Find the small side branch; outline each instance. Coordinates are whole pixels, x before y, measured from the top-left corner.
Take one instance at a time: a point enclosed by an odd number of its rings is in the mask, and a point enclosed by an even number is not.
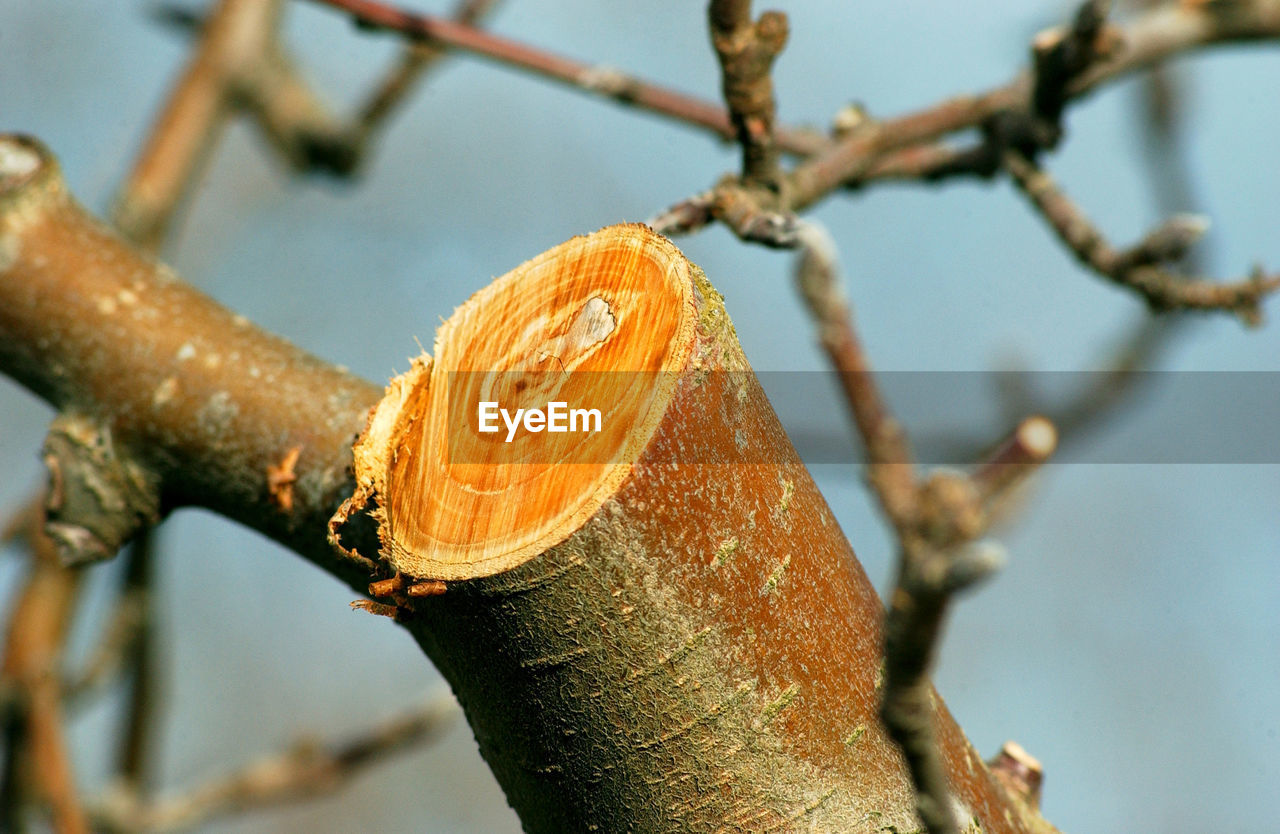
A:
[[[461,714],[451,695],[443,694],[432,698],[428,703],[344,740],[326,743],[303,740],[285,752],[258,760],[242,769],[181,795],[149,804],[139,804],[132,793],[122,792],[105,798],[91,811],[95,824],[113,832],[145,832],[174,831],[193,827],[216,817],[253,810],[332,792],[383,759],[433,740]]]
[[[1140,294],[1154,310],[1228,311],[1237,315],[1248,324],[1256,324],[1261,320],[1260,301],[1280,287],[1280,275],[1268,275],[1258,270],[1250,278],[1230,283],[1188,278],[1167,269],[1164,265],[1181,258],[1208,226],[1202,219],[1178,215],[1149,234],[1135,246],[1124,250],[1116,250],[1083,212],[1061,189],[1049,174],[1021,153],[1011,150],[1005,153],[1004,164],[1016,185],[1079,261],[1100,275]]]
[[[711,40],[721,66],[723,91],[736,137],[743,150],[742,178],[749,183],[776,185],[778,174],[778,150],[774,137],[775,104],[771,68],[784,46],[788,35],[788,23],[785,15],[775,11],[764,12],[755,22],[751,18],[750,0],[710,0],[709,9]]]
[[[630,106],[711,131],[726,140],[735,138],[736,132],[725,109],[713,103],[650,83],[611,67],[582,62],[443,18],[413,12],[372,0],[310,0],[349,14],[363,28],[395,32],[424,44],[470,53]],[[779,128],[775,130],[775,139],[780,149],[805,156],[828,145],[827,138],[811,131]]]
[[[396,65],[381,81],[358,112],[355,127],[360,144],[367,142],[370,136],[408,97],[428,70],[446,55],[447,51],[439,45],[423,42],[407,44]],[[468,26],[475,26],[496,6],[497,0],[461,0],[455,7],[452,18],[455,22]]]
[[[282,0],[221,0],[199,31],[200,43],[162,108],[113,207],[111,221],[126,236],[153,252],[168,235],[168,228],[175,211],[210,154],[232,108],[228,79],[231,72],[261,55],[267,38],[278,24]]]
[[[82,574],[61,567],[53,542],[42,533],[44,518],[42,512],[30,517],[24,535],[32,555],[30,571],[10,614],[0,669],[0,691],[5,693],[3,730],[7,739],[3,774],[0,778],[0,822],[11,824],[19,820],[25,804],[33,799],[49,808],[55,830],[69,834],[90,831],[77,789],[72,761],[65,730],[59,664]]]
[[[800,248],[796,277],[799,289],[817,326],[820,341],[839,377],[859,434],[867,450],[869,484],[897,534],[899,549],[896,585],[890,596],[885,623],[885,675],[881,709],[883,725],[904,754],[917,794],[917,814],[931,834],[955,834],[958,830],[933,723],[934,706],[929,674],[941,636],[946,610],[953,596],[991,575],[1003,562],[1003,550],[992,544],[975,541],[988,530],[991,506],[1052,455],[1058,439],[1053,425],[1044,417],[1030,417],[969,474],[941,471],[919,480],[907,437],[882,397],[855,330],[849,306],[841,288],[835,248],[824,230],[814,223],[796,220],[795,244]]]

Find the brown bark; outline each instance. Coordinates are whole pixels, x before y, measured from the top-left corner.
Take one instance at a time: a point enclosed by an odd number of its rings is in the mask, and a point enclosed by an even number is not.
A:
[[[168,268],[143,256],[83,210],[67,193],[53,158],[34,140],[0,136],[0,368],[81,424],[94,424],[99,432],[59,432],[67,455],[98,453],[95,439],[110,437],[115,459],[128,459],[127,470],[156,483],[163,511],[186,504],[207,507],[257,529],[360,588],[368,581],[357,566],[335,554],[324,537],[327,518],[350,490],[350,448],[379,389],[276,338],[179,280]],[[271,472],[298,448],[289,509],[273,494]],[[123,494],[121,500],[148,500],[146,495]],[[148,509],[126,506],[113,512]]]
[[[621,227],[565,245],[513,273],[460,310],[436,352],[450,358],[449,340],[589,347],[596,338],[625,370],[633,339],[663,347],[653,369],[668,374],[672,390],[633,415],[651,434],[596,465],[603,469],[564,494],[577,508],[558,516],[550,549],[494,562],[471,578],[447,575],[448,592],[428,598],[392,592],[401,619],[456,690],[488,761],[529,830],[909,830],[915,828],[909,777],[877,722],[881,605],[816,488],[793,451],[743,357],[718,294],[672,245],[642,227]],[[347,474],[352,440],[377,390],[251,326],[121,242],[71,201],[48,154],[31,140],[0,138],[0,368],[78,419],[91,421],[156,482],[165,507],[200,505],[261,530],[358,588],[374,578],[360,562],[340,558],[322,537],[328,515],[355,486]],[[958,803],[988,832],[1048,829],[993,779],[939,703],[937,713],[943,755]],[[592,270],[576,288],[606,300],[615,326],[575,328],[585,298],[554,295],[559,258],[619,240],[639,253],[623,267]],[[564,311],[554,325],[493,315],[505,300],[519,299],[518,310]],[[656,265],[663,278],[626,291],[643,264]],[[343,542],[374,556],[358,526],[347,525]],[[480,561],[518,540],[516,536],[464,556]],[[284,479],[292,486],[290,503],[279,500]],[[404,473],[388,485],[417,483]]]
[[[29,522],[32,529],[19,531],[30,543],[33,555],[29,579],[17,599],[10,627],[5,637],[0,679],[13,686],[15,691],[3,693],[17,702],[3,704],[4,733],[11,739],[25,737],[26,745],[15,744],[5,752],[6,768],[6,793],[29,787],[38,802],[48,807],[54,830],[68,834],[90,831],[87,819],[79,800],[63,720],[63,704],[60,674],[63,647],[81,577],[80,572],[60,568],[51,541],[41,535],[38,528],[44,513],[37,513]],[[0,829],[20,826],[21,807],[0,808]],[[4,797],[6,807],[12,797]]]
[[[819,492],[796,455],[742,354],[719,295],[670,243],[642,226],[625,226],[570,241],[509,273],[461,307],[441,329],[434,362],[424,361],[392,385],[356,456],[363,500],[372,499],[392,566],[419,579],[448,581],[447,593],[425,600],[397,593],[398,614],[454,686],[486,757],[528,830],[728,830],[903,831],[915,829],[911,785],[899,755],[878,724],[882,606]],[[503,381],[543,363],[546,344],[564,345],[594,299],[606,299],[615,324],[570,373],[591,373],[590,359],[606,353],[612,371],[641,372],[660,354],[671,393],[605,433],[647,433],[647,441],[602,463],[573,463],[589,470],[564,504],[516,503],[531,473],[518,465],[485,486],[494,501],[477,501],[469,521],[491,534],[483,548],[449,547],[449,528],[433,524],[440,482],[474,479],[472,458],[447,460],[474,432],[475,389],[458,392],[461,369]],[[976,819],[987,832],[1037,830],[1039,817],[1017,811],[941,707],[936,713],[945,762],[964,821]],[[513,449],[498,443],[487,451],[535,467],[544,434],[529,434]],[[664,320],[640,312],[668,310]]]

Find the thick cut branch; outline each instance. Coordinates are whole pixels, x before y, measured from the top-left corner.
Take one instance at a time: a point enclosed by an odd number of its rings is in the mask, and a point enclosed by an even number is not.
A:
[[[528,830],[757,830],[875,831],[916,828],[911,785],[877,719],[880,603],[750,372],[717,293],[671,244],[643,227],[627,225],[567,242],[504,276],[463,305],[439,331],[434,355],[392,383],[356,453],[360,494],[335,520],[336,532],[366,503],[381,526],[382,554],[401,578],[375,586],[452,682],[486,757]],[[1043,823],[999,811],[1005,802],[946,714],[931,703],[956,807],[988,831],[1030,830]],[[534,432],[487,440],[475,417],[486,396],[514,409],[556,398],[604,407],[604,430],[577,438]],[[446,582],[446,593],[424,600],[404,591],[422,580]]]
[[[439,446],[406,445],[384,481],[383,530],[406,536],[397,564],[418,580],[446,579],[446,593],[425,598],[389,585],[392,607],[454,687],[488,760],[529,830],[561,831],[593,824],[616,829],[804,826],[812,830],[863,831],[914,827],[911,783],[876,720],[880,603],[745,363],[718,295],[673,246],[641,227],[624,227],[561,246],[506,277],[462,307],[442,334],[433,370],[394,390],[406,396],[387,437],[409,437],[414,409],[435,420],[439,385],[466,395],[478,389],[453,385],[458,371],[526,374],[527,397],[578,387],[582,374],[607,373],[633,382],[622,436],[601,430],[584,459],[457,460],[458,469],[413,466],[439,458]],[[259,331],[128,248],[69,199],[49,155],[28,139],[0,140],[0,367],[55,404],[95,417],[157,477],[167,507],[198,503],[273,535],[356,588],[369,583],[368,564],[338,558],[322,536],[328,512],[353,485],[346,473],[352,435],[377,395],[371,387]],[[939,704],[935,716],[955,804],[990,832],[1046,831],[1046,823],[1012,804]],[[412,514],[448,485],[486,479],[495,496],[516,489],[527,470],[555,472],[541,503],[481,502],[475,537],[458,538],[459,522]],[[271,473],[297,447],[291,509],[273,499]],[[355,517],[342,529],[343,543],[379,557]],[[467,437],[469,409],[461,408],[445,421]],[[499,440],[458,450],[508,448]],[[515,441],[517,454],[537,450]]]

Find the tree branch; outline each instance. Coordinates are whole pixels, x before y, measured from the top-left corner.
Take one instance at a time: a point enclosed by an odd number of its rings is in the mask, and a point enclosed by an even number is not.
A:
[[[682,260],[685,279],[663,291],[688,294],[688,304],[602,285],[612,304],[648,304],[678,313],[691,327],[667,323],[690,352],[735,385],[724,400],[746,410],[736,428],[705,420],[705,410],[683,406],[668,410],[644,454],[660,455],[682,437],[709,431],[722,449],[735,450],[742,431],[778,462],[774,475],[735,478],[699,514],[703,527],[661,522],[653,513],[692,511],[673,495],[709,494],[703,468],[638,462],[611,501],[558,546],[512,569],[449,584],[442,596],[393,598],[397,615],[455,688],[488,761],[530,830],[560,831],[583,820],[616,819],[620,828],[664,820],[715,820],[786,827],[815,819],[842,830],[911,820],[905,773],[894,766],[893,748],[873,720],[880,603],[749,373],[718,296],[693,267]],[[0,367],[59,408],[81,412],[139,462],[158,486],[164,507],[207,506],[283,542],[357,589],[378,577],[374,561],[345,559],[324,540],[329,514],[352,491],[350,442],[380,391],[269,336],[180,282],[91,220],[67,195],[50,156],[30,139],[0,138]],[[992,834],[1030,832],[1042,823],[1013,806],[973,753],[945,710],[936,715],[956,794]],[[563,274],[587,281],[674,280],[666,270],[623,272],[567,266]],[[383,550],[360,515],[342,529],[342,544],[375,555]],[[535,275],[515,293],[534,307],[559,296]],[[291,507],[278,499],[280,462],[296,448]],[[638,226],[601,233],[641,239],[677,260],[678,251]],[[832,662],[813,667],[790,649],[809,644]],[[701,390],[695,367],[681,372],[681,390]],[[716,757],[723,765],[707,770],[706,751],[732,737]],[[566,804],[561,788],[570,784],[584,791]],[[631,338],[643,340],[649,332],[630,323]],[[727,601],[714,609],[702,604],[713,595]],[[554,253],[576,252],[574,241]]]
[[[340,741],[324,742],[304,739],[285,752],[260,759],[239,770],[174,797],[141,804],[133,792],[115,792],[96,803],[91,812],[95,824],[118,834],[175,831],[195,827],[218,817],[243,813],[320,795],[329,795],[387,757],[406,751],[432,740],[461,715],[456,702],[448,693],[431,698],[426,704]]]
[[[369,142],[412,89],[420,75],[442,55],[439,50],[424,46],[409,49],[360,109],[356,118],[349,121],[335,117],[301,76],[278,36],[284,0],[220,0],[207,20],[194,29],[200,37],[193,55],[162,109],[116,201],[111,220],[121,232],[152,251],[158,248],[176,211],[204,165],[230,115],[245,111],[263,131],[270,145],[298,171],[318,170],[341,176],[352,175],[366,155]],[[455,14],[467,23],[477,21],[488,9],[494,0],[462,0]]]
[[[167,236],[168,226],[189,185],[215,145],[233,105],[229,79],[242,67],[257,63],[278,23],[283,0],[221,0],[201,30],[199,45],[163,107],[113,207],[112,222],[124,235],[153,250]]]
[[[1280,275],[1267,275],[1259,269],[1250,278],[1227,284],[1191,279],[1163,268],[1161,264],[1181,258],[1208,226],[1201,218],[1177,216],[1152,232],[1136,245],[1126,250],[1116,250],[1075,204],[1061,190],[1049,175],[1021,153],[1011,150],[1006,153],[1004,164],[1017,186],[1080,262],[1110,281],[1138,292],[1154,310],[1224,310],[1236,314],[1247,324],[1255,325],[1261,321],[1261,300],[1280,287]]]
[[[749,183],[777,186],[778,152],[774,136],[775,106],[771,68],[784,46],[788,35],[787,17],[776,11],[765,12],[755,22],[751,18],[750,0],[711,0],[708,7],[712,43],[721,67],[723,92],[737,140],[743,151],[742,178]]]
[[[840,282],[834,242],[822,227],[807,222],[801,235],[802,245],[796,268],[797,285],[818,330],[819,341],[838,375],[854,422],[867,450],[868,479],[886,517],[897,530],[911,524],[917,512],[917,492],[914,458],[906,435],[884,401],[853,324],[852,313]]]
[[[155,605],[152,592],[154,581],[155,542],[153,530],[147,529],[131,543],[126,554],[125,573],[119,597],[138,613],[131,637],[124,645],[123,667],[129,672],[127,708],[117,756],[118,772],[123,789],[139,794],[146,790],[154,751],[158,745],[156,738],[160,686],[155,638]]]
[[[946,135],[982,126],[1001,113],[1031,114],[1034,86],[1032,74],[1026,71],[1009,83],[977,95],[956,97],[917,112],[881,122],[869,121],[828,148],[797,166],[788,176],[793,209],[804,209],[843,185],[864,180],[877,162],[907,147],[931,143]],[[1213,45],[1280,37],[1280,0],[1244,0],[1236,3],[1172,3],[1144,13],[1109,32],[1114,46],[1066,84],[1061,105],[1069,105],[1108,83],[1176,56]],[[1036,39],[1043,44],[1060,39],[1070,26],[1047,31]],[[979,165],[965,172],[981,171]]]
[[[90,831],[76,787],[73,765],[65,731],[59,668],[63,647],[81,578],[81,571],[66,570],[60,565],[52,542],[43,535],[43,511],[32,517],[24,535],[32,554],[30,573],[18,595],[6,634],[0,671],[0,689],[9,694],[2,711],[7,739],[0,813],[0,821],[11,825],[19,820],[28,784],[34,799],[51,810],[54,829],[70,834]],[[3,180],[3,166],[0,162],[0,184]]]
[[[1128,251],[1116,252],[1034,164],[1035,154],[1058,143],[1065,106],[1101,84],[1177,51],[1231,40],[1280,36],[1280,1],[1254,0],[1232,5],[1203,4],[1172,14],[1164,9],[1148,12],[1124,28],[1105,23],[1106,2],[1087,0],[1070,26],[1045,32],[1035,39],[1035,71],[980,96],[952,99],[927,110],[881,123],[857,116],[838,141],[797,165],[781,182],[776,194],[751,187],[750,182],[725,181],[708,193],[681,202],[652,219],[657,230],[667,234],[688,233],[713,220],[722,221],[743,240],[771,246],[792,246],[782,218],[815,203],[839,187],[863,184],[872,176],[884,178],[919,177],[928,181],[959,174],[990,176],[1005,168],[1078,257],[1101,275],[1142,295],[1155,311],[1188,309],[1231,311],[1250,324],[1260,321],[1260,300],[1280,286],[1280,277],[1261,274],[1232,284],[1177,281],[1154,263],[1181,256],[1196,237],[1196,224],[1177,218]],[[936,142],[947,133],[982,126],[986,140],[970,149],[955,149]]]
[[[196,502],[224,513],[299,551],[362,590],[368,574],[334,552],[325,540],[326,521],[349,491],[350,444],[381,390],[318,360],[255,327],[175,278],[167,268],[145,260],[80,208],[66,192],[53,158],[32,139],[0,137],[0,226],[6,246],[0,283],[0,367],[61,410],[77,412],[104,432],[157,484],[164,510]],[[271,498],[270,470],[295,446],[300,448],[291,508],[287,511]],[[165,327],[139,326],[139,322],[165,322]]]
[[[359,108],[356,120],[356,130],[361,136],[362,144],[378,126],[385,124],[391,114],[410,94],[426,72],[448,53],[439,45],[423,42],[409,44],[405,47],[397,64],[368,97],[365,103]],[[497,0],[459,0],[451,18],[457,23],[468,26],[475,26],[496,6]]]
[[[880,714],[884,725],[906,758],[916,792],[918,815],[930,834],[955,834],[959,829],[933,714],[935,697],[929,676],[941,636],[945,612],[953,596],[993,573],[1002,562],[1002,551],[992,545],[971,545],[988,527],[992,505],[1051,456],[1057,443],[1053,425],[1043,417],[1030,417],[969,475],[940,471],[922,481],[916,478],[914,461],[906,435],[885,404],[854,329],[851,312],[841,289],[835,248],[825,230],[811,222],[796,220],[793,245],[800,247],[796,281],[818,329],[819,339],[839,376],[856,427],[867,451],[868,482],[899,539],[897,576],[885,620],[885,673]]]
[[[347,13],[363,28],[391,31],[424,42],[482,56],[611,100],[706,129],[727,140],[735,138],[736,132],[725,109],[707,101],[666,89],[626,74],[612,67],[584,63],[445,19],[409,11],[371,0],[310,0]],[[779,147],[792,153],[808,154],[825,145],[827,139],[813,132],[779,128],[774,134]]]

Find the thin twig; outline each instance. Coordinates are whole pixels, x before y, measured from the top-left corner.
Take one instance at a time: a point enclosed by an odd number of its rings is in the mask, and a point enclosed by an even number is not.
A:
[[[916,181],[930,183],[957,176],[991,177],[1000,172],[1007,143],[1025,150],[1052,146],[1060,135],[1060,124],[1046,124],[1045,114],[1060,120],[1063,108],[1104,85],[1130,73],[1156,66],[1171,57],[1213,45],[1280,37],[1280,0],[1246,0],[1238,3],[1169,5],[1145,12],[1123,26],[1094,24],[1101,6],[1090,1],[1072,25],[1049,30],[1036,38],[1042,68],[1052,70],[1040,86],[1037,116],[1036,74],[1025,70],[1008,83],[979,94],[955,97],[915,112],[885,120],[875,120],[859,110],[854,125],[838,126],[836,139],[817,141],[804,160],[787,173],[779,190],[787,196],[786,209],[801,211],[813,205],[837,189],[861,187],[876,181]],[[959,148],[941,141],[949,135],[978,128],[988,131],[987,140]],[[672,233],[688,233],[719,217],[713,213],[699,217],[684,212],[684,222],[672,226]],[[1074,48],[1071,59],[1064,59],[1054,45],[1077,44],[1091,32],[1089,61],[1081,61],[1081,50]],[[1006,145],[992,140],[993,129],[1002,126],[1014,135],[1002,137]],[[679,214],[687,199],[658,217],[667,218]],[[737,187],[737,183],[718,186],[718,190]]]
[[[420,41],[482,56],[611,100],[706,129],[727,140],[737,135],[725,109],[715,104],[649,83],[611,67],[581,62],[443,18],[413,12],[372,0],[310,0],[347,13],[362,27],[395,32]],[[779,147],[789,152],[804,155],[814,152],[828,144],[826,138],[810,131],[777,128],[775,137]]]
[[[842,185],[860,184],[873,172],[882,177],[920,176],[928,180],[959,173],[990,175],[1004,167],[1081,261],[1105,277],[1142,295],[1154,310],[1226,310],[1252,325],[1260,320],[1260,299],[1280,287],[1280,276],[1266,276],[1259,271],[1246,280],[1225,284],[1202,280],[1176,280],[1161,264],[1181,258],[1203,231],[1204,220],[1177,215],[1129,250],[1115,251],[1035,163],[1036,153],[1055,144],[1061,133],[1060,121],[1066,104],[1106,80],[1168,53],[1170,39],[1188,49],[1232,36],[1255,37],[1280,35],[1280,1],[1256,0],[1238,18],[1219,10],[1198,12],[1198,22],[1212,22],[1191,35],[1168,28],[1188,21],[1171,18],[1162,10],[1148,13],[1124,30],[1105,21],[1107,2],[1087,0],[1071,25],[1042,34],[1035,41],[1035,72],[977,98],[956,99],[892,122],[876,123],[859,114],[834,146],[795,167],[776,190],[753,187],[751,182],[723,181],[711,194],[680,202],[654,219],[665,234],[695,231],[699,224],[719,219],[743,240],[778,247],[790,246],[790,229],[780,221]],[[982,125],[986,141],[966,150],[936,143],[938,137],[962,128]],[[740,16],[745,15],[745,3],[725,4]]]
[[[1111,6],[1109,0],[1086,0],[1079,8],[1069,27],[1046,31],[1033,41],[1034,77],[1030,101],[1030,112],[1053,132],[1053,142],[1060,132],[1063,112],[1070,99],[1071,85],[1085,72],[1119,47],[1120,39],[1106,21]]]
[[[132,239],[154,251],[209,155],[230,115],[245,111],[262,130],[270,145],[297,171],[321,171],[340,176],[352,175],[365,157],[376,128],[382,127],[440,51],[426,48],[411,50],[390,72],[355,118],[347,121],[334,115],[301,75],[278,36],[283,0],[221,0],[206,20],[193,29],[199,36],[198,46],[160,114],[116,202],[112,217],[114,225]],[[456,14],[472,23],[492,4],[492,0],[464,0]]]
[[[266,757],[232,773],[174,797],[150,803],[139,803],[129,792],[110,794],[92,808],[95,823],[113,832],[147,832],[172,831],[193,827],[216,817],[245,812],[322,794],[328,795],[386,757],[416,747],[435,738],[461,714],[450,694],[434,696],[428,703],[343,740],[332,742],[301,741],[282,753]]]
[[[840,284],[836,249],[824,229],[810,221],[795,220],[794,245],[800,249],[796,281],[818,329],[819,339],[839,377],[857,429],[867,450],[868,480],[898,539],[898,570],[885,621],[885,673],[881,712],[885,728],[904,754],[917,793],[917,811],[926,830],[934,834],[954,834],[958,829],[933,727],[934,704],[929,676],[950,598],[995,572],[1003,561],[1003,551],[991,544],[972,544],[988,528],[990,504],[1043,463],[1054,451],[1057,436],[1051,423],[1042,417],[1029,418],[970,475],[940,470],[919,481],[907,437],[881,395],[854,328],[851,313]]]
[[[812,222],[804,222],[801,234],[802,248],[797,262],[796,279],[798,288],[817,327],[819,340],[838,376],[858,432],[866,446],[869,480],[886,516],[896,528],[901,529],[912,522],[916,514],[917,489],[913,455],[902,427],[892,416],[881,394],[853,324],[852,314],[839,277],[834,243],[824,228]]]
[[[1008,83],[977,95],[952,98],[914,113],[880,122],[870,121],[796,167],[788,177],[793,209],[804,209],[846,183],[863,181],[881,158],[911,146],[933,143],[944,136],[984,125],[999,114],[1012,112],[1030,114],[1034,83],[1031,74],[1025,71]],[[1109,30],[1107,38],[1114,46],[1066,85],[1064,104],[1081,99],[1098,87],[1181,54],[1185,54],[1212,45],[1280,37],[1280,0],[1244,0],[1233,3],[1195,3],[1169,4],[1141,14],[1128,23]],[[1043,42],[1070,29],[1061,27],[1037,38]]]
[[[1258,270],[1249,278],[1231,283],[1221,283],[1200,279],[1190,279],[1162,268],[1161,262],[1179,258],[1204,231],[1205,223],[1197,219],[1176,218],[1160,227],[1131,249],[1119,250],[1113,248],[1077,205],[1059,188],[1050,175],[1021,153],[1011,150],[1005,153],[1004,165],[1015,183],[1063,242],[1081,262],[1103,277],[1137,292],[1156,310],[1223,310],[1232,312],[1249,324],[1259,323],[1261,299],[1280,287],[1280,274],[1267,276]]]
[[[278,23],[281,0],[221,0],[202,28],[199,44],[153,125],[133,167],[116,200],[110,219],[128,237],[153,250],[167,237],[169,223],[198,171],[212,151],[232,104],[227,77],[233,68],[246,65],[264,51],[264,40]]]
[[[146,791],[152,752],[158,745],[156,734],[159,724],[155,717],[159,707],[159,689],[155,640],[155,596],[151,591],[154,581],[154,530],[146,530],[129,545],[120,598],[134,604],[139,616],[131,639],[126,644],[122,666],[129,671],[129,693],[117,761],[119,778],[126,789],[138,793]]]
[[[363,143],[377,127],[386,123],[389,117],[407,98],[427,71],[446,55],[447,51],[437,44],[421,42],[409,44],[404,48],[396,65],[382,80],[359,109],[356,119],[356,129]],[[475,26],[496,6],[497,0],[459,0],[451,16],[454,21],[464,25]]]
[[[773,11],[764,12],[758,20],[751,20],[751,0],[710,0],[708,11],[712,43],[721,67],[722,89],[736,137],[743,150],[742,176],[745,182],[776,186],[778,174],[778,151],[774,136],[775,106],[771,68],[784,46],[788,35],[788,23],[785,14]]]
[[[70,834],[89,831],[87,820],[79,798],[64,726],[59,669],[63,647],[80,585],[81,572],[61,567],[52,541],[43,534],[43,512],[30,520],[25,534],[31,556],[31,568],[10,615],[0,676],[0,688],[14,693],[8,700],[6,736],[22,745],[8,753],[5,765],[2,817],[16,820],[25,802],[34,799],[50,808],[56,830]],[[34,797],[22,797],[20,769],[30,774]]]
[[[1111,346],[1099,372],[1088,375],[1088,384],[1063,404],[1051,404],[1029,386],[1030,380],[1023,374],[1001,374],[1007,388],[1000,400],[1011,416],[1039,410],[1049,414],[1065,446],[1079,441],[1106,418],[1114,418],[1125,404],[1132,402],[1150,376],[1138,372],[1149,367],[1182,329],[1184,318],[1142,316]],[[1172,216],[1192,210],[1196,202],[1188,161],[1180,140],[1181,115],[1185,109],[1186,93],[1172,66],[1155,66],[1143,81],[1141,110],[1134,111],[1148,151],[1143,155],[1157,213]],[[1184,253],[1168,252],[1169,268],[1179,274],[1196,272],[1204,257],[1205,243],[1199,241]],[[1159,5],[1160,0],[1143,0],[1138,4],[1148,9]]]

